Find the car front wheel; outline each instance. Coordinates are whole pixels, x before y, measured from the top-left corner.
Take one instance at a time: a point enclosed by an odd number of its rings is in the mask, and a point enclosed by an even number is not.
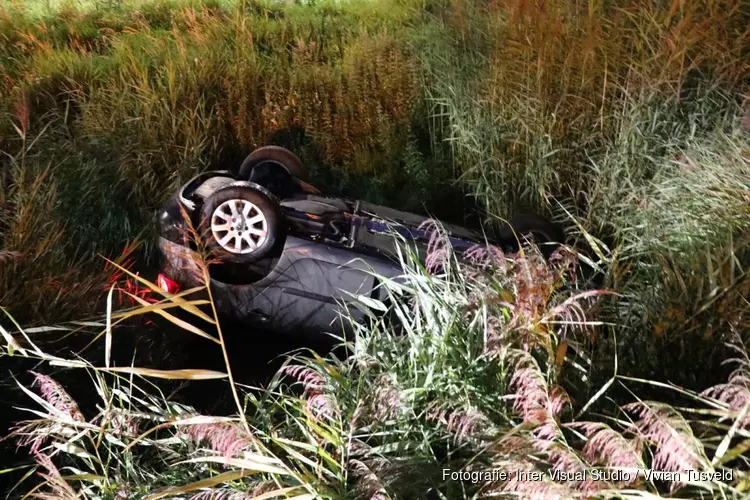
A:
[[[201,212],[201,232],[208,246],[220,261],[239,264],[255,262],[269,256],[283,243],[284,235],[283,217],[278,203],[274,196],[263,187],[253,183],[241,181],[233,183],[217,190],[205,200]]]

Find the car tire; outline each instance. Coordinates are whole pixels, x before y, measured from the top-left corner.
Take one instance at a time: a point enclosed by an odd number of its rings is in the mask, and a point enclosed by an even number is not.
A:
[[[283,243],[285,236],[285,224],[279,203],[273,195],[262,186],[247,181],[239,181],[218,189],[206,199],[201,210],[200,232],[210,250],[214,253],[213,257],[222,263],[243,264],[254,262],[271,256]]]
[[[307,172],[300,158],[292,152],[285,148],[278,146],[265,146],[255,150],[249,155],[245,159],[239,168],[239,174],[244,179],[249,179],[252,171],[255,166],[265,162],[272,162],[284,168],[290,174],[294,177],[301,180],[307,180]]]
[[[306,171],[300,159],[293,152],[278,146],[266,146],[253,151],[243,162],[239,169],[239,177],[263,186],[280,199],[285,199],[293,196],[300,191],[306,191],[305,186],[310,186],[303,180],[306,176]]]
[[[499,231],[499,235],[502,240],[510,243],[517,250],[519,241],[522,242],[524,237],[528,237],[537,245],[544,256],[548,258],[559,245],[563,244],[565,240],[565,234],[562,228],[556,224],[541,216],[534,214],[520,214],[510,219]]]

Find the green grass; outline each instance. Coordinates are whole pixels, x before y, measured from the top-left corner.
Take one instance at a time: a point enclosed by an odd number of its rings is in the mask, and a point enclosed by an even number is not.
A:
[[[691,342],[725,329],[726,309],[741,310],[744,279],[745,188],[730,179],[745,175],[748,144],[743,97],[748,91],[747,10],[740,2],[727,1],[642,7],[552,2],[544,10],[522,1],[502,6],[481,3],[351,2],[308,5],[208,2],[64,5],[56,16],[8,3],[0,16],[0,32],[6,41],[0,53],[6,91],[0,101],[5,118],[0,123],[4,192],[48,172],[35,198],[3,201],[4,213],[17,214],[27,202],[32,219],[2,231],[3,250],[9,255],[26,254],[31,240],[37,247],[33,282],[56,282],[101,254],[112,256],[139,234],[150,244],[153,210],[183,181],[208,167],[234,167],[249,150],[272,141],[293,147],[308,165],[314,180],[330,191],[460,220],[472,206],[462,201],[464,193],[472,194],[490,219],[528,209],[556,216],[576,231],[567,213],[609,244],[613,259],[603,271],[607,285],[626,295],[613,310],[612,322],[628,324],[622,347],[638,344],[680,343],[686,331]],[[29,320],[59,320],[73,313],[47,286],[24,286],[18,268],[28,273],[28,260],[6,272],[0,301]],[[85,265],[79,276],[88,291],[103,280],[100,267]],[[647,356],[646,370],[653,370],[660,360]],[[23,157],[23,168],[4,168]],[[154,253],[147,243],[142,252],[146,260]],[[48,305],[45,309],[24,307],[29,302]],[[708,268],[708,274],[693,274],[696,267]],[[675,321],[659,321],[679,310]]]
[[[571,253],[560,253],[556,264],[548,265],[534,247],[510,259],[497,255],[457,263],[450,251],[434,253],[449,243],[441,236],[431,255],[439,256],[440,270],[430,272],[406,249],[402,256],[403,280],[380,279],[391,305],[371,299],[358,305],[372,318],[345,343],[349,354],[345,359],[302,353],[289,359],[266,388],[246,387],[233,382],[229,353],[219,327],[212,337],[226,359],[225,371],[159,370],[111,364],[111,345],[122,338],[105,326],[117,319],[147,315],[154,305],[109,314],[100,324],[106,342],[104,366],[51,356],[26,339],[23,330],[4,334],[6,353],[89,373],[78,382],[94,385],[97,409],[80,407],[61,384],[47,375],[34,373],[36,392],[22,386],[35,417],[19,423],[11,436],[32,451],[31,471],[43,474],[35,487],[22,480],[17,490],[60,498],[162,498],[188,494],[191,499],[275,496],[281,498],[424,498],[430,492],[440,498],[525,497],[650,498],[744,498],[748,484],[746,446],[750,395],[747,384],[750,361],[742,341],[735,338],[736,370],[728,382],[698,393],[677,386],[623,376],[616,369],[603,387],[593,385],[586,375],[594,322],[585,314],[602,291],[577,292],[570,279],[577,262]],[[197,385],[201,379],[228,379],[227,391],[237,404],[233,417],[204,415],[166,399],[149,378],[186,379]],[[677,472],[687,468],[712,474],[710,480],[671,479],[661,482],[634,473],[625,480],[556,480],[549,471],[602,473],[609,467]],[[206,302],[186,295],[171,296],[161,292],[152,296],[168,319]],[[650,385],[661,391],[661,399],[643,401],[635,395]],[[515,469],[542,474],[543,481],[514,481]],[[617,390],[633,391],[626,400],[615,404],[608,396]],[[476,479],[453,480],[444,469]],[[688,401],[679,408],[663,399]],[[492,470],[510,472],[506,478],[490,474]],[[219,325],[215,313],[206,321]]]
[[[750,140],[750,9],[741,1],[588,2],[355,0],[296,4],[258,1],[91,2],[83,4],[3,3],[0,12],[0,220],[0,302],[23,324],[51,324],[101,311],[111,272],[96,255],[118,256],[129,241],[142,237],[137,259],[153,264],[153,210],[187,178],[208,168],[233,168],[253,148],[272,142],[293,148],[308,166],[313,181],[326,190],[460,221],[477,210],[489,224],[527,209],[549,215],[568,227],[572,245],[581,252],[577,288],[607,288],[590,312],[597,321],[586,383],[576,409],[605,383],[618,407],[631,400],[631,385],[609,382],[615,357],[619,375],[670,381],[697,391],[726,379],[727,342],[737,334],[747,343]],[[493,387],[508,395],[512,365],[474,364],[461,357],[482,349],[456,341],[451,333],[427,379],[410,380],[407,394],[436,383],[426,402],[464,390],[464,403],[504,432],[510,410],[491,415]],[[417,462],[443,463],[425,448],[437,431],[442,453],[451,446],[433,425],[411,419],[409,426],[429,437],[412,441]],[[426,356],[416,334],[405,341],[388,337],[362,356],[403,348]],[[389,358],[376,376],[400,379],[415,368]],[[357,407],[356,387],[335,381],[349,411]],[[427,316],[442,319],[456,304],[443,303]],[[326,359],[316,369],[353,370]],[[654,387],[639,385],[636,394],[644,399]],[[686,429],[669,410],[664,410],[678,429]]]

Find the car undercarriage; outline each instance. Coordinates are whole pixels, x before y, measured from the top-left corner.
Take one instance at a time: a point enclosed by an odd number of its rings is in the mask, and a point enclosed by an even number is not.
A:
[[[163,257],[162,281],[174,289],[201,284],[201,261],[208,263],[209,277],[219,309],[249,322],[279,331],[342,331],[348,322],[341,320],[343,313],[357,320],[364,318],[360,307],[351,307],[364,299],[381,299],[377,276],[395,278],[403,272],[398,256],[403,244],[408,244],[423,262],[437,226],[429,217],[400,211],[364,201],[325,196],[303,179],[305,172],[300,160],[289,151],[273,146],[254,151],[237,171],[208,171],[192,179],[173,195],[160,212],[160,247]],[[542,218],[532,216],[522,219],[501,238],[489,239],[483,232],[443,223],[438,224],[458,256],[476,245],[491,245],[507,253],[519,248],[521,238],[528,236],[543,242],[563,241],[555,227]]]

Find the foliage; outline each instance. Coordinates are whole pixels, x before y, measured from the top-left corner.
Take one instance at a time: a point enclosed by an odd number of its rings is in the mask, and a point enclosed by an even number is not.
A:
[[[228,357],[225,373],[191,370],[173,371],[111,365],[108,356],[103,368],[83,361],[62,359],[42,353],[22,332],[3,332],[9,350],[54,364],[87,369],[100,400],[96,412],[85,416],[61,385],[45,374],[34,373],[39,393],[23,389],[35,401],[34,418],[19,424],[12,435],[31,450],[42,481],[30,493],[37,498],[160,498],[190,494],[192,498],[423,498],[431,492],[442,498],[474,498],[493,494],[556,498],[585,497],[626,498],[672,492],[682,495],[740,498],[747,484],[745,450],[748,417],[748,358],[741,341],[735,345],[742,356],[730,381],[699,394],[673,387],[693,400],[696,407],[679,409],[663,402],[638,400],[602,414],[588,411],[606,392],[607,385],[582,407],[569,396],[569,388],[583,380],[575,365],[587,356],[592,323],[584,317],[591,300],[601,296],[601,292],[566,290],[575,257],[562,248],[547,265],[534,247],[508,257],[477,247],[458,260],[444,239],[436,237],[431,248],[434,271],[430,273],[406,247],[402,258],[403,278],[382,281],[390,301],[359,304],[370,317],[369,324],[356,326],[347,357],[292,356],[268,387],[246,390],[234,418],[206,416],[170,402],[145,383],[144,377],[189,378],[229,377],[231,393],[242,393],[232,381]],[[173,295],[159,291],[161,311],[171,317],[177,309],[189,312],[206,301],[188,299],[200,288]],[[677,473],[661,482],[636,471],[645,468]],[[119,313],[105,318],[107,345],[113,341],[112,321],[124,315]],[[522,480],[515,471],[544,473],[541,481]],[[649,383],[615,374],[609,384]],[[130,316],[153,312],[154,304],[123,312]],[[708,480],[688,476],[688,470],[712,473]],[[713,476],[720,471],[730,471],[730,481]],[[451,480],[450,472],[460,472],[467,480]],[[492,470],[511,472],[507,478],[491,474]],[[570,474],[569,478],[552,477],[553,471]],[[214,339],[225,351],[222,335]],[[573,476],[588,469],[588,477]]]
[[[434,106],[434,133],[449,142],[462,177],[493,220],[525,210],[549,213],[568,225],[585,248],[589,244],[581,229],[598,237],[600,283],[623,294],[612,302],[601,319],[615,324],[621,361],[626,371],[664,376],[697,386],[709,382],[691,368],[698,362],[716,366],[722,358],[730,324],[746,329],[740,318],[746,310],[747,224],[748,109],[748,12],[741,2],[652,3],[645,5],[628,2],[547,2],[542,6],[523,1],[487,5],[452,3],[446,15],[444,31],[422,30],[418,46],[427,75],[427,89]]]
[[[101,401],[97,410],[73,411],[60,386],[39,373],[36,400],[44,417],[17,430],[33,448],[53,498],[79,491],[89,498],[124,498],[218,476],[197,498],[238,498],[288,486],[287,495],[439,498],[504,495],[633,497],[671,492],[685,496],[738,496],[746,490],[747,406],[748,205],[750,14],[741,0],[637,2],[402,0],[282,3],[251,0],[4,2],[0,7],[0,301],[20,324],[55,324],[108,307],[102,296],[124,272],[95,258],[101,253],[123,266],[134,258],[153,265],[152,211],[187,178],[208,168],[234,168],[252,148],[271,142],[293,148],[303,159],[313,181],[329,191],[461,221],[476,208],[490,225],[519,211],[547,213],[566,225],[581,266],[564,254],[550,269],[531,251],[507,260],[478,249],[461,265],[437,239],[424,269],[405,254],[406,282],[386,282],[393,303],[361,305],[377,313],[348,345],[348,359],[297,357],[264,390],[244,392],[230,384],[238,412],[233,420],[200,416],[158,394],[140,376],[199,377],[217,374],[101,367],[32,349],[43,333],[72,333],[81,323],[58,330],[30,328],[23,343],[3,329],[4,339],[17,353],[87,368]],[[490,468],[573,471],[600,466],[681,470],[689,465],[704,470],[733,470],[733,482],[648,481],[570,482],[506,482],[455,483],[443,478],[442,467],[474,473]],[[124,321],[155,311],[171,321],[174,308],[194,310],[187,297],[160,297],[150,306],[133,284],[148,285],[131,275],[121,294],[141,306],[109,318]],[[728,356],[727,342],[743,354],[728,380],[720,361]],[[111,343],[106,319],[100,327]],[[180,324],[206,335],[200,326]]]
[[[61,265],[87,290],[106,280],[88,264],[96,253],[112,256],[137,234],[150,234],[153,211],[183,180],[209,167],[233,168],[250,149],[271,142],[293,147],[325,189],[459,221],[473,209],[460,199],[467,189],[491,221],[525,209],[560,216],[583,241],[578,225],[606,242],[608,261],[598,272],[601,282],[626,298],[612,301],[605,321],[627,326],[618,336],[622,364],[642,374],[663,370],[688,384],[701,384],[691,373],[676,373],[677,360],[661,361],[656,354],[665,350],[684,356],[705,351],[720,359],[727,325],[744,310],[747,259],[745,173],[747,165],[748,13],[739,0],[639,5],[626,1],[582,4],[578,2],[422,2],[398,1],[310,4],[202,1],[66,4],[46,13],[8,2],[0,13],[2,92],[0,106],[12,119],[0,122],[0,148],[10,155],[2,161],[1,191],[10,192],[40,176],[38,194],[2,198],[3,213],[53,213],[55,245],[44,245],[38,285],[22,286],[18,273],[7,273],[0,297],[16,313],[29,312],[29,319],[57,321],[73,314],[59,300],[47,309],[21,307],[21,296],[39,304],[49,303],[46,283],[59,281]],[[21,239],[43,241],[50,236],[43,223],[0,228],[3,255],[16,255]],[[140,252],[144,261],[153,260],[150,242]],[[708,338],[700,350],[687,347]]]

